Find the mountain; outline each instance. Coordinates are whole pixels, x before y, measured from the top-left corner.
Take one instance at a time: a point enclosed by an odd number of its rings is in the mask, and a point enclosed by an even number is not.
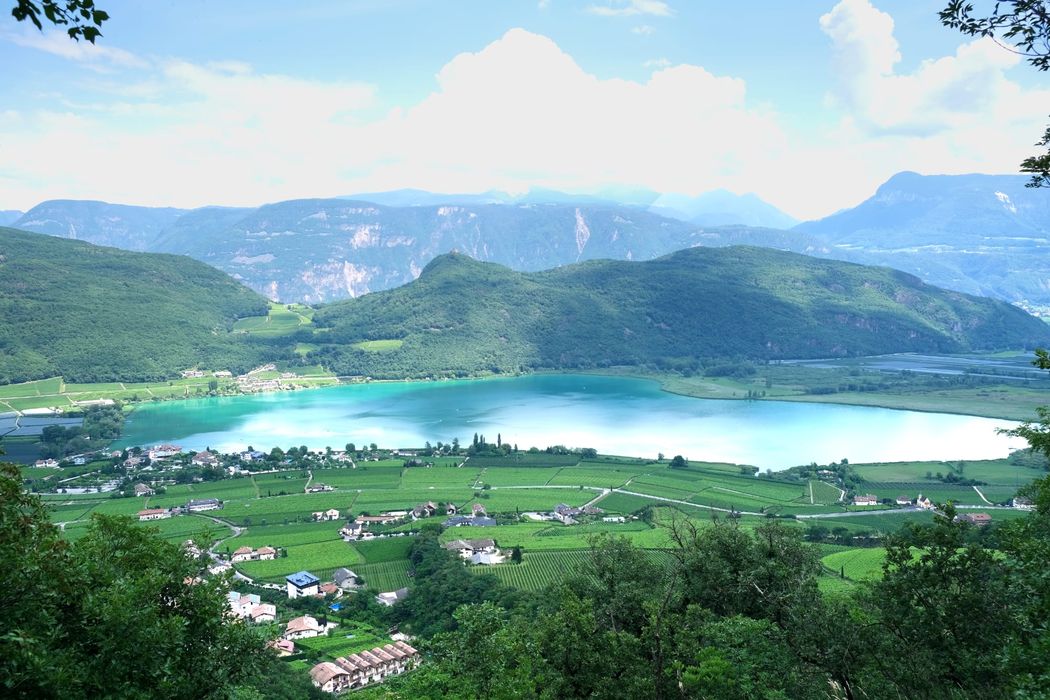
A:
[[[6,226],[12,223],[21,217],[24,212],[17,210],[0,210],[0,226]]]
[[[788,229],[800,222],[753,194],[737,195],[725,190],[717,190],[694,197],[671,193],[662,195],[650,204],[649,211],[704,226],[712,226],[734,224],[759,227]]]
[[[267,313],[266,300],[217,270],[186,257],[130,252],[0,227],[0,341],[0,384],[60,375],[79,382],[164,380],[189,367],[245,369],[278,352],[271,344],[229,333],[236,318]]]
[[[912,272],[933,284],[1014,301],[1026,300],[1038,305],[1050,305],[1050,191],[1025,187],[1028,177],[1009,175],[922,175],[906,172],[895,175],[878,188],[874,196],[855,207],[817,221],[803,223],[792,229],[826,240],[833,245],[833,257],[851,257]]]
[[[163,231],[177,220],[186,210],[171,208],[156,208],[124,205],[88,200],[51,200],[38,204],[12,223],[12,227],[48,235],[85,241],[99,245],[109,246],[138,251],[150,250]]]
[[[514,198],[509,194],[493,191],[476,194],[450,194],[436,193],[415,189],[402,189],[390,191],[357,194],[340,197],[340,199],[369,202],[375,204],[393,207],[402,207],[454,205],[504,204],[513,202]]]
[[[272,298],[284,301],[325,302],[395,287],[413,280],[436,255],[452,250],[528,272],[590,259],[648,259],[693,245],[723,245],[742,242],[813,251],[821,244],[801,234],[755,229],[747,233],[737,230],[706,229],[625,206],[598,204],[508,204],[389,207],[368,202],[337,199],[307,199],[276,203],[243,213],[210,211],[206,225],[182,225],[188,218],[204,216],[198,211],[185,215],[162,235],[156,250],[186,254],[217,267]]]
[[[1033,345],[1050,341],[1050,327],[1009,304],[935,288],[908,274],[768,249],[744,247],[692,248],[646,262],[590,261],[536,273],[521,273],[457,253],[436,257],[413,283],[320,308],[314,318],[325,344],[312,356],[341,373],[383,377],[416,376],[457,376],[482,372],[511,372],[547,368],[569,369],[624,365],[694,368],[706,358],[811,358],[903,352],[952,352]]]

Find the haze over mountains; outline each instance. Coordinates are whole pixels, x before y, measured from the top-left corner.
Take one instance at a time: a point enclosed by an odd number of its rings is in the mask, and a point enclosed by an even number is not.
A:
[[[1024,176],[925,176],[903,172],[890,179],[867,202],[823,219],[794,226],[795,220],[754,196],[715,192],[693,197],[625,189],[582,195],[536,189],[527,193],[442,194],[411,190],[356,195],[350,198],[294,200],[252,208],[209,207],[193,210],[137,207],[86,201],[55,200],[38,205],[11,224],[17,228],[134,250],[185,254],[219,268],[271,298],[287,301],[324,302],[395,287],[414,279],[433,257],[452,250],[528,272],[591,259],[645,260],[688,247],[749,244],[904,270],[938,286],[1039,306],[1050,306],[1050,197],[1046,191],[1026,189]]]

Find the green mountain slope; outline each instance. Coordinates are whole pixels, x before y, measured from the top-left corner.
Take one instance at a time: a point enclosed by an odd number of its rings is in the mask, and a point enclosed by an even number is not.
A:
[[[930,287],[913,276],[884,268],[873,268],[753,247],[705,248],[688,249],[648,262],[592,261],[537,273],[519,273],[455,253],[436,258],[413,284],[322,307],[315,316],[315,324],[328,329],[315,357],[341,373],[379,377],[469,374],[543,368],[580,368],[622,365],[691,366],[703,358],[740,356],[759,359],[824,357],[910,351],[941,352],[1033,345],[1050,341],[1050,327],[1009,304]],[[356,350],[352,344],[381,339],[400,339],[376,353],[374,344]]]
[[[62,374],[68,380],[81,382],[167,379],[186,367],[245,368],[276,352],[276,346],[228,333],[238,317],[266,314],[267,301],[225,274],[199,262],[180,256],[135,253],[0,227],[0,361],[0,384]]]

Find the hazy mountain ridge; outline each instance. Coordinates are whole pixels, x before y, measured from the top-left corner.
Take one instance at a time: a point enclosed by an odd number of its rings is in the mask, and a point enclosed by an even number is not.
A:
[[[927,282],[977,294],[991,295],[1014,301],[1026,300],[1041,305],[1050,305],[1050,191],[1025,187],[1028,177],[1008,175],[922,175],[906,172],[894,176],[879,188],[874,196],[857,206],[817,221],[802,223],[793,229],[828,241],[833,246],[831,256],[891,266],[917,274]]]
[[[693,368],[705,358],[734,357],[765,359],[859,355],[895,352],[947,352],[1033,345],[1050,341],[1050,327],[1009,304],[934,288],[905,273],[753,247],[692,248],[646,262],[592,261],[526,274],[457,254],[436,257],[416,280],[406,286],[324,306],[315,314],[315,323],[330,330],[322,337],[336,344],[325,345],[313,356],[341,373],[377,376],[460,376],[482,372],[513,372],[547,368],[572,369],[622,365]],[[398,349],[380,353],[353,349],[353,343],[382,339],[402,340]]]

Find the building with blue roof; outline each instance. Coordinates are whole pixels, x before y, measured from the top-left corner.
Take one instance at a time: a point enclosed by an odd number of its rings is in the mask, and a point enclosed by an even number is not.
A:
[[[289,599],[310,596],[314,596],[319,594],[320,579],[312,573],[305,571],[301,571],[286,577],[287,587],[287,594]]]

